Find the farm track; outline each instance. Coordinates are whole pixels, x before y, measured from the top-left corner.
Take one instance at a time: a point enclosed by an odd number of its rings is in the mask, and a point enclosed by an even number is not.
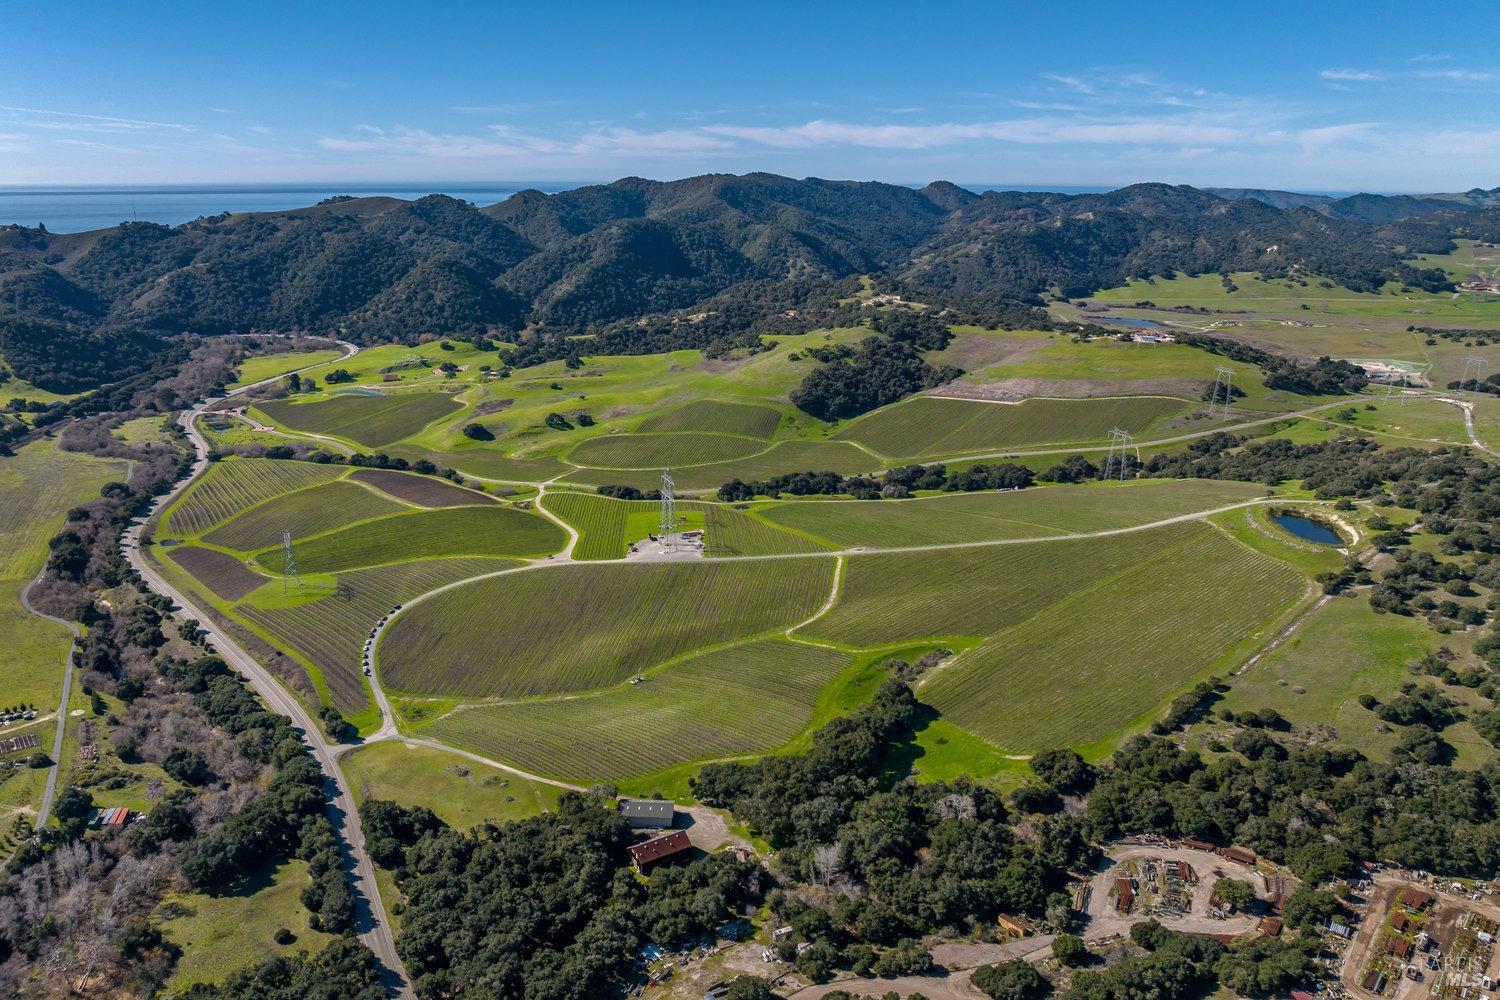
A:
[[[341,847],[345,869],[355,901],[355,930],[375,956],[387,994],[409,999],[415,996],[406,977],[381,901],[374,866],[368,854],[352,791],[337,762],[338,750],[325,741],[322,731],[303,704],[230,636],[212,624],[213,618],[167,581],[141,552],[140,535],[152,516],[168,508],[208,467],[208,443],[196,427],[196,418],[202,414],[207,404],[200,404],[180,414],[179,421],[198,455],[188,474],[171,491],[155,499],[143,520],[131,525],[121,536],[122,552],[150,589],[173,600],[179,608],[199,620],[209,643],[233,669],[242,674],[271,710],[290,718],[325,774],[328,816]],[[272,383],[290,373],[282,374],[235,389],[229,397]],[[357,353],[357,346],[341,342],[346,351],[343,361]]]
[[[1463,401],[1447,397],[1435,397],[1440,401],[1449,403],[1460,408],[1462,412],[1466,430],[1473,446],[1491,456],[1500,458],[1500,451],[1495,451],[1477,436],[1473,415],[1473,403],[1469,401]]]
[[[51,760],[34,828],[39,831],[47,824],[55,795],[63,751],[73,676],[75,652],[82,631],[76,623],[38,610],[29,601],[31,587],[40,582],[47,570],[44,565],[35,579],[22,590],[20,600],[25,610],[32,615],[61,625],[67,628],[71,634],[70,644],[66,654],[61,695],[56,721]]]
[[[705,557],[697,562],[752,562],[790,559],[831,558],[835,559],[835,571],[828,596],[814,614],[796,625],[774,631],[785,634],[820,619],[834,606],[843,588],[846,558],[855,554],[918,553],[1101,538],[1133,534],[1167,526],[1201,520],[1221,513],[1276,502],[1285,504],[1317,502],[1309,500],[1256,498],[1210,509],[1188,513],[1128,527],[1036,537],[881,548],[854,548],[827,552]],[[377,629],[369,679],[373,695],[382,712],[382,726],[367,741],[393,739],[453,750],[448,744],[405,736],[398,731],[389,700],[381,684],[378,650],[379,639],[393,623],[412,609],[429,599],[475,582],[569,564],[555,559],[551,561],[541,560],[448,583],[410,600]],[[596,560],[597,565],[653,566],[659,564],[626,559]],[[539,778],[535,774],[486,758],[474,758],[527,778]],[[543,700],[561,700],[577,696],[573,693],[548,697]],[[824,643],[797,637],[796,641],[819,645]]]

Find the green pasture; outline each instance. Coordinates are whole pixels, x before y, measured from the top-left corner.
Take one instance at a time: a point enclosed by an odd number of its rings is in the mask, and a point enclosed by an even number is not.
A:
[[[536,782],[448,751],[393,740],[367,744],[344,755],[339,761],[358,804],[370,799],[393,801],[407,807],[429,808],[453,828],[464,830],[483,822],[501,823],[530,817],[551,809],[562,790],[555,786]]]
[[[1089,300],[1103,305],[1124,304],[1147,300],[1161,307],[1188,305],[1229,311],[1278,312],[1381,318],[1427,317],[1409,320],[1417,325],[1479,325],[1500,323],[1500,299],[1475,295],[1403,291],[1395,282],[1374,293],[1356,292],[1312,276],[1301,282],[1295,279],[1267,279],[1251,272],[1236,272],[1229,275],[1238,290],[1227,292],[1217,273],[1191,277],[1180,274],[1172,278],[1131,279],[1127,285],[1094,293]]]
[[[5,704],[32,703],[43,711],[55,709],[69,638],[65,627],[30,615],[21,604],[20,596],[46,562],[51,537],[64,525],[68,509],[96,498],[106,482],[125,479],[125,463],[54,449],[52,441],[40,440],[20,448],[14,455],[0,459],[0,537],[5,543],[0,560],[0,636],[4,636],[4,676],[0,701]]]
[[[1274,708],[1295,725],[1311,730],[1327,729],[1343,743],[1375,757],[1384,758],[1400,737],[1356,700],[1365,693],[1386,701],[1411,677],[1407,666],[1436,647],[1439,639],[1421,618],[1375,613],[1364,594],[1353,594],[1335,599],[1313,612],[1283,644],[1266,654],[1234,682],[1221,707],[1237,712]]]
[[[228,388],[234,389],[280,375],[301,369],[332,362],[341,357],[343,353],[339,348],[296,352],[285,352],[254,356],[245,359],[236,366],[236,378],[228,384]]]
[[[308,912],[301,902],[299,893],[312,883],[305,861],[293,860],[251,874],[243,887],[223,895],[176,892],[168,894],[154,912],[166,938],[184,949],[168,984],[176,991],[198,983],[221,983],[231,972],[275,957],[292,955],[301,950],[316,951],[335,940],[335,936],[312,930],[308,925]],[[291,929],[297,939],[284,946],[273,940],[277,929]]]

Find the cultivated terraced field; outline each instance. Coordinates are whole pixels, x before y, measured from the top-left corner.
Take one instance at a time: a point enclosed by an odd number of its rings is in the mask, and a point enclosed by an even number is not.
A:
[[[699,400],[673,410],[663,412],[647,418],[636,429],[641,433],[690,432],[709,432],[767,439],[775,433],[781,416],[773,407],[751,404],[730,403],[711,400]]]
[[[744,638],[804,620],[825,602],[832,580],[834,559],[808,558],[759,562],[696,562],[553,566],[523,571],[458,587],[417,604],[397,618],[383,636],[377,655],[383,683],[392,689],[416,694],[521,697],[613,686],[640,671],[706,645]]]
[[[306,573],[329,572],[415,559],[455,556],[500,556],[532,558],[561,550],[566,540],[562,529],[539,515],[499,506],[480,506],[409,512],[354,525],[294,543],[299,570]],[[282,556],[280,548],[272,548],[257,555],[257,562],[272,572],[280,572]]]
[[[1250,484],[1207,480],[1152,480],[1120,484],[1039,487],[1008,493],[986,492],[942,495],[902,501],[785,501],[756,508],[756,514],[773,523],[824,539],[836,547],[893,547],[1032,537],[1123,528],[1228,505],[1261,496],[1265,489]]]
[[[281,542],[284,532],[290,531],[295,541],[357,521],[407,511],[411,508],[373,489],[346,481],[336,481],[327,484],[290,493],[249,509],[202,536],[207,543],[241,551],[255,551]]]
[[[641,541],[642,537],[632,538],[628,529],[631,515],[653,515],[660,509],[656,501],[623,501],[591,494],[553,491],[543,499],[546,509],[566,521],[581,533],[573,554],[576,560],[619,559],[625,557],[629,543]],[[682,500],[677,509],[684,514],[701,513],[706,521],[706,554],[713,556],[785,554],[824,551],[825,546],[720,504]]]
[[[748,514],[720,504],[706,504],[706,551],[709,556],[744,556],[818,552],[828,548],[818,542],[764,521]]]
[[[237,601],[267,582],[267,578],[250,570],[236,557],[220,551],[188,545],[172,547],[164,550],[169,558],[193,576],[216,596],[226,601]]]
[[[819,691],[849,664],[849,655],[825,648],[770,638],[694,655],[650,676],[645,682],[587,696],[464,708],[437,721],[424,734],[546,776],[579,781],[625,778],[691,760],[752,753],[773,748],[800,734],[811,722]]]
[[[284,607],[259,608],[243,602],[230,609],[234,617],[262,629],[281,644],[303,656],[324,677],[334,703],[342,712],[357,713],[368,707],[360,667],[360,650],[371,627],[397,603],[402,603],[443,584],[516,565],[507,559],[430,559],[338,574],[336,587],[314,599]]]
[[[1213,530],[1187,524],[1106,538],[934,551],[856,555],[846,557],[839,597],[826,614],[798,631],[798,635],[859,646],[893,645],[922,639],[988,636],[1017,623],[1101,579],[1135,565],[1189,533]]]
[[[504,455],[492,448],[477,447],[457,452],[436,451],[406,446],[399,446],[388,450],[393,457],[401,457],[413,462],[424,458],[444,467],[452,467],[474,477],[512,482],[542,482],[572,471],[574,467],[552,456],[539,456],[531,458],[515,458]]]
[[[416,433],[428,424],[461,408],[461,404],[445,392],[428,391],[424,392],[382,394],[344,393],[310,403],[280,400],[257,403],[256,408],[272,421],[293,430],[342,437],[373,448],[390,444]]]
[[[728,461],[745,458],[766,449],[764,441],[749,438],[710,433],[672,433],[668,434],[624,434],[587,439],[568,452],[568,460],[578,465],[604,469],[653,470]]]
[[[1158,419],[1189,408],[1184,400],[1158,397],[1135,397],[1088,399],[1032,399],[1016,405],[920,396],[871,414],[835,436],[839,439],[857,442],[887,457],[898,458],[968,454],[1016,447],[1105,441],[1115,426],[1139,435]]]
[[[643,510],[657,505],[644,501],[626,501],[586,494],[567,492],[549,492],[542,501],[548,511],[568,522],[581,535],[573,550],[573,559],[594,560],[623,558],[627,551],[626,526],[629,513],[634,510]]]
[[[439,478],[386,469],[358,468],[350,472],[349,479],[370,485],[401,500],[424,507],[433,508],[496,503],[495,499],[474,490],[463,488]]]
[[[1142,563],[1094,580],[1090,587],[1023,621],[962,656],[923,687],[921,696],[951,720],[1014,752],[1034,751],[1052,746],[1087,744],[1104,739],[1162,703],[1303,593],[1303,578],[1293,570],[1244,547],[1212,529],[1195,527],[1181,540]]]
[[[161,536],[194,536],[248,508],[292,491],[329,482],[342,476],[345,470],[340,467],[301,462],[260,459],[231,458],[214,463],[172,508]]]
[[[769,449],[745,459],[676,468],[671,472],[679,490],[711,489],[736,478],[747,481],[762,480],[780,474],[811,470],[827,470],[847,474],[871,471],[879,467],[882,461],[851,443],[842,441],[788,440],[774,443]],[[568,482],[593,485],[617,484],[632,485],[644,490],[660,488],[660,473],[656,470],[580,469],[563,477]]]

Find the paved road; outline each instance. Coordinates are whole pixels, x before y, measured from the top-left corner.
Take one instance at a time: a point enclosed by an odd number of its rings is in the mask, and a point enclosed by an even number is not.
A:
[[[60,771],[74,668],[74,658],[80,630],[76,623],[38,610],[30,604],[29,595],[31,587],[41,580],[46,571],[45,565],[37,576],[21,593],[21,602],[29,614],[60,624],[71,632],[70,644],[66,655],[60,704],[57,713],[55,732],[51,756],[52,763],[48,770],[41,802],[34,828],[40,830],[47,825],[55,796],[58,777]]]
[[[291,719],[325,774],[329,818],[343,849],[345,867],[355,899],[355,928],[361,939],[376,956],[387,992],[399,997],[413,997],[382,906],[373,863],[369,858],[352,792],[337,763],[339,747],[327,743],[321,729],[302,703],[230,636],[214,625],[211,616],[165,579],[142,553],[139,542],[145,521],[168,505],[207,468],[208,444],[196,428],[195,419],[206,408],[201,403],[178,417],[197,454],[190,472],[169,493],[155,500],[144,519],[128,528],[121,538],[124,554],[151,589],[172,599],[185,613],[198,619],[206,634],[206,642],[234,669],[241,673],[272,710]],[[243,393],[284,378],[286,373],[236,389],[231,395]],[[343,343],[346,359],[359,350],[354,345]]]

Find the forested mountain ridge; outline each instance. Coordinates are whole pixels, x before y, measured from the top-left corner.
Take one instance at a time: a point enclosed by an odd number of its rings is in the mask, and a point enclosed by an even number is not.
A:
[[[897,290],[958,306],[990,309],[1057,289],[1070,296],[1150,274],[1247,269],[1272,274],[1315,272],[1356,289],[1371,289],[1392,278],[1432,286],[1447,282],[1440,272],[1418,273],[1400,263],[1410,252],[1445,250],[1456,228],[1450,218],[1371,222],[1336,218],[1307,207],[1280,209],[1249,197],[1232,201],[1191,187],[1144,183],[1104,194],[972,192],[942,181],[918,189],[891,184],[789,178],[763,174],[701,176],[667,183],[634,178],[552,194],[528,190],[484,209],[437,194],[410,203],[390,198],[336,199],[295,211],[205,217],[177,227],[135,222],[90,233],[60,234],[15,226],[0,227],[0,350],[19,375],[45,388],[70,392],[111,378],[111,372],[137,369],[172,334],[309,331],[368,341],[414,338],[422,333],[515,335],[529,329],[531,342],[738,298],[757,304],[736,314],[772,318],[853,275],[871,274]],[[1463,212],[1470,229],[1486,213]],[[614,337],[612,350],[629,349],[628,338]]]
[[[1309,207],[1331,217],[1364,222],[1388,222],[1443,215],[1451,221],[1464,214],[1500,208],[1500,187],[1488,190],[1477,187],[1464,192],[1413,195],[1382,195],[1359,193],[1343,197],[1261,189],[1209,188],[1210,193],[1231,200],[1245,199],[1258,201],[1278,208]]]

